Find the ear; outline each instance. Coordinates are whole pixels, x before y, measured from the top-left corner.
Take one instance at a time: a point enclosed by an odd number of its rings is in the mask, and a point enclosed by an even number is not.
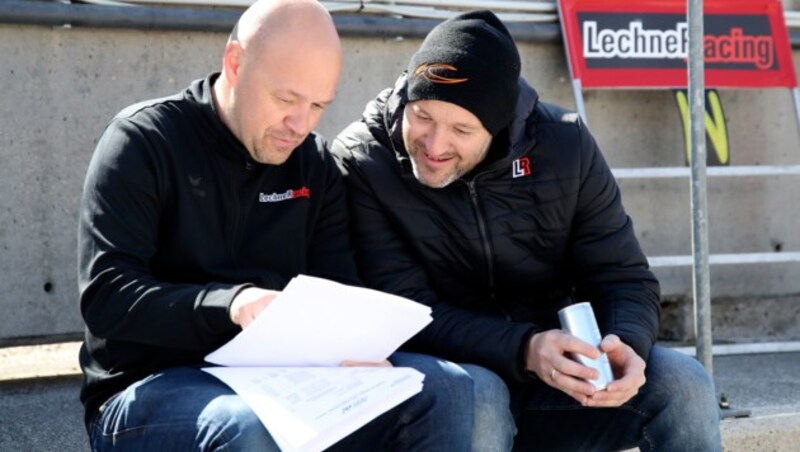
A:
[[[229,41],[226,45],[223,57],[223,69],[226,79],[231,87],[236,86],[242,58],[243,49],[241,45],[238,41]]]

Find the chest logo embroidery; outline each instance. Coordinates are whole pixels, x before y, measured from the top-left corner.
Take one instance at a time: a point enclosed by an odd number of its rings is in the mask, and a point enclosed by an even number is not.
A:
[[[284,192],[278,193],[276,192],[267,194],[263,192],[259,193],[258,201],[261,203],[272,203],[305,197],[310,199],[311,195],[309,187],[304,186],[297,189],[290,189]]]
[[[191,175],[188,176],[189,183],[191,187],[191,192],[196,196],[201,197],[205,197],[206,191],[201,188],[201,184],[202,180],[199,176],[195,177]]]
[[[520,157],[522,158],[515,159],[512,163],[512,177],[515,178],[528,176],[531,174],[531,170],[530,161],[529,157]]]

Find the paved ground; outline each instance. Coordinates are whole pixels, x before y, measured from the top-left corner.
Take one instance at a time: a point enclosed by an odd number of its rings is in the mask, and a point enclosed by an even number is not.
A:
[[[82,418],[83,409],[78,399],[78,392],[82,381],[76,377],[66,378],[30,380],[26,382],[0,383],[0,451],[75,452],[89,450]]]
[[[722,424],[723,440],[725,449],[731,451],[755,452],[768,451],[800,451],[800,352],[784,353],[738,355],[718,357],[714,359],[714,375],[718,391],[723,392],[727,395],[733,409],[744,409],[752,411],[750,417],[724,420]]]
[[[53,345],[46,353],[41,348],[25,349],[0,349],[0,451],[84,451],[88,449],[82,422],[82,408],[77,398],[81,380],[75,373],[74,363],[76,344]],[[722,426],[725,451],[745,452],[754,451],[798,451],[800,442],[800,352],[720,356],[714,359],[714,373],[718,391],[725,393],[732,407],[731,413],[735,410],[750,410],[750,417],[725,419]],[[59,377],[42,377],[43,370],[37,370],[14,364],[22,361],[45,364],[61,373]],[[18,373],[26,369],[36,378],[13,379],[10,370],[14,367]]]

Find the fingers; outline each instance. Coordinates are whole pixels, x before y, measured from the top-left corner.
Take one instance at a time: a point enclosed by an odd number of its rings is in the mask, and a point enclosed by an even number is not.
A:
[[[620,372],[625,378],[612,384],[604,391],[597,391],[590,381],[599,378],[599,372],[595,369],[582,364],[572,358],[576,353],[594,359],[600,358],[601,350],[578,338],[560,330],[551,330],[535,334],[528,343],[526,367],[538,375],[541,380],[552,387],[565,393],[584,406],[619,406],[637,393],[640,386],[637,374],[643,379],[643,370],[638,370],[636,362],[630,355],[637,357],[631,348],[621,342],[617,336],[611,334],[605,338],[602,346],[607,350],[617,355]]]
[[[638,391],[646,382],[646,378],[644,374],[644,367],[631,366],[622,377],[608,384],[608,390],[613,393],[627,393],[633,395],[639,392]]]
[[[553,368],[565,373],[591,379],[593,374],[586,374],[586,368],[568,357],[573,354],[581,354],[593,359],[598,359],[601,353],[597,348],[571,335],[560,330],[551,330],[536,334],[529,340],[527,355],[526,367],[538,374],[543,380]]]
[[[600,357],[601,351],[596,347],[582,340],[575,336],[562,332],[563,337],[562,342],[562,346],[565,352],[576,353],[586,356],[592,359],[596,359]]]
[[[615,385],[609,384],[605,390],[597,392],[588,399],[585,406],[596,407],[616,407],[620,406],[628,401],[638,394],[638,390],[640,386],[632,385]],[[612,383],[621,383],[623,380],[618,380]]]
[[[239,323],[242,328],[248,327],[255,319],[260,312],[260,311],[255,308],[255,304],[250,303],[252,304],[242,305],[238,311],[237,320],[238,318]]]
[[[609,347],[607,353],[612,366],[619,378],[608,384],[606,390],[595,394],[589,401],[588,406],[599,407],[614,407],[622,405],[638,394],[639,389],[646,383],[645,371],[646,367],[645,361],[634,352],[632,348],[623,343],[615,336],[609,337],[603,342]]]
[[[600,345],[600,349],[604,352],[608,353],[613,351],[620,346],[624,345],[618,336],[614,334],[610,334],[605,336],[602,341]]]
[[[265,301],[257,301],[242,305],[239,307],[236,318],[242,328],[247,328],[266,307],[268,303]]]
[[[565,393],[583,405],[586,405],[587,401],[596,391],[593,385],[582,379],[576,378],[569,374],[563,373],[553,368],[546,383],[555,388]]]
[[[598,392],[590,381],[599,378],[599,372],[595,369],[585,366],[572,358],[573,355],[580,354],[596,360],[602,352],[596,347],[560,330],[551,330],[535,334],[528,343],[526,367],[537,374],[541,380],[552,387],[565,393],[580,403],[584,406],[589,406],[593,403],[602,403],[610,406],[635,394],[634,389],[625,384],[619,386],[620,393],[615,393],[610,396],[603,396],[596,400],[594,398]],[[617,347],[618,338],[610,335],[607,339],[607,347],[612,348]]]
[[[637,355],[633,349],[621,341],[616,335],[610,334],[603,339],[599,349],[573,336],[558,330],[553,330],[535,334],[529,343],[526,366],[540,377],[547,384],[567,394],[584,406],[599,407],[614,407],[622,405],[636,395],[645,382],[645,362]],[[601,350],[606,353],[618,379],[608,384],[605,390],[597,391],[589,381],[599,378],[599,372],[572,359],[571,355],[580,354],[596,360],[601,356]]]
[[[235,296],[229,308],[229,315],[232,322],[244,328],[248,327],[255,319],[277,296],[280,292],[252,287],[244,289]]]
[[[583,365],[567,356],[561,355],[553,359],[552,363],[553,369],[557,370],[559,373],[581,380],[588,380],[597,379],[599,376],[599,372],[595,369]],[[593,387],[591,384],[588,385]]]

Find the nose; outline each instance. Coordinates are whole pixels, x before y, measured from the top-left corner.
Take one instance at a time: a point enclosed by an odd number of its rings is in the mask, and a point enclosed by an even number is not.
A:
[[[304,136],[308,134],[313,127],[312,120],[311,109],[309,105],[298,105],[287,114],[284,121],[286,127],[294,133],[294,134]]]
[[[442,155],[447,151],[447,142],[446,135],[441,127],[431,127],[431,128],[425,141],[426,149],[427,154],[431,157],[437,158]]]

